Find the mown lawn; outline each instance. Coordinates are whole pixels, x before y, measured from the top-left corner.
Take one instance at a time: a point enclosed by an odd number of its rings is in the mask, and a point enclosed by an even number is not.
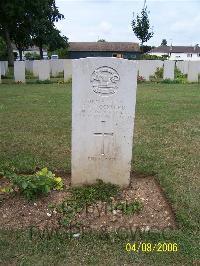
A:
[[[179,229],[164,233],[152,233],[145,240],[143,235],[137,242],[142,241],[154,243],[163,242],[177,243],[179,247],[179,252],[151,252],[147,253],[125,252],[125,245],[128,241],[134,244],[134,240],[122,236],[109,239],[91,234],[85,236],[81,239],[68,240],[63,234],[59,238],[53,235],[49,240],[45,238],[35,237],[31,240],[28,232],[9,232],[1,230],[0,247],[0,264],[43,265],[122,265],[196,265],[200,262],[198,245],[199,237],[200,173],[200,84],[154,84],[148,83],[138,85],[137,102],[132,169],[137,172],[154,175],[161,185],[175,211]],[[53,171],[60,170],[70,173],[71,103],[71,86],[66,84],[10,85],[0,85],[0,172],[11,170],[20,173],[29,173],[34,172],[36,167],[42,167],[46,166]]]

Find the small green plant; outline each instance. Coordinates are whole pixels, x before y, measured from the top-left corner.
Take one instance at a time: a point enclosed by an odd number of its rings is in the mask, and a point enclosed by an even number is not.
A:
[[[175,68],[175,82],[176,80],[178,84],[179,83],[183,84],[187,83],[187,75],[183,74],[176,66]]]
[[[164,79],[163,81],[163,76],[164,68],[157,68],[157,69],[154,75],[150,76],[150,80],[153,82],[159,82],[167,84],[182,84],[187,83],[187,75],[182,74],[182,72],[175,67],[174,78],[174,80],[168,79]]]
[[[105,183],[101,180],[97,180],[97,183],[92,185],[87,185],[80,187],[74,187],[70,189],[70,191],[72,194],[72,199],[76,201],[78,205],[87,204],[92,204],[98,201],[110,202],[111,201],[111,197],[115,197],[119,192],[119,186],[109,183]]]
[[[158,78],[163,78],[164,67],[163,69],[163,67],[159,68],[159,66],[156,70],[155,74],[155,78],[160,79]]]
[[[154,75],[150,76],[150,80],[156,82],[158,82],[162,80],[163,76],[164,68],[162,67],[160,68],[158,67],[155,72]]]
[[[25,70],[25,73],[26,79],[33,79],[34,77],[33,73],[31,71],[27,70]]]
[[[36,174],[32,175],[22,175],[10,174],[8,177],[11,182],[13,189],[16,190],[16,189],[24,196],[29,200],[31,200],[35,199],[39,196],[43,195],[47,195],[51,190],[62,190],[63,188],[63,182],[61,178],[62,177],[56,177],[50,170],[49,172],[47,168],[44,168],[40,171],[36,172]]]

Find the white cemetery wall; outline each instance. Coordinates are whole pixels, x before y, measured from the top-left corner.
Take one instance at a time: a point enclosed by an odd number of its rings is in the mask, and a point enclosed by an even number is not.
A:
[[[165,60],[164,62],[164,66],[163,79],[167,79],[174,80],[174,76],[175,72],[174,74],[175,66],[175,61],[169,60]]]
[[[25,83],[25,62],[23,61],[15,61],[14,64],[14,74],[15,82],[20,82]]]
[[[134,122],[136,97],[137,77],[137,65],[134,61],[114,58],[99,58],[86,58],[72,61],[72,71],[73,75],[72,90],[72,185],[79,185],[85,183],[92,183],[99,179],[126,187],[129,184],[130,178]]]
[[[50,80],[50,67],[49,60],[40,60],[39,64],[38,64],[39,80]]]
[[[72,60],[70,59],[63,59],[64,76],[64,80],[65,82],[69,80],[72,76]]]

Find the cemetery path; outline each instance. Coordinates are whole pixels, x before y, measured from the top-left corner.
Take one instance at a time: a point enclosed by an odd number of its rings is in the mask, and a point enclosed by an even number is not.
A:
[[[147,231],[151,229],[160,230],[168,228],[173,229],[177,227],[173,211],[157,181],[151,176],[144,176],[136,173],[132,173],[130,186],[128,188],[121,190],[120,194],[117,198],[113,199],[111,205],[109,205],[99,201],[96,205],[89,206],[81,212],[76,215],[73,224],[77,224],[83,221],[84,228],[95,231],[105,227],[109,231],[113,231],[119,228],[125,228],[130,229],[139,228]],[[62,191],[52,191],[47,197],[43,197],[33,202],[29,202],[17,194],[4,197],[0,194],[0,228],[14,229],[27,228],[33,226],[42,230],[46,228],[51,229],[60,227],[59,219],[62,219],[62,215],[50,207],[50,206],[59,204],[71,196],[67,189],[70,185],[70,175],[66,175],[62,177],[65,182],[66,189]],[[116,205],[119,202],[132,202],[134,199],[142,203],[143,207],[140,211],[130,215],[124,215],[121,210],[110,210],[112,204]],[[0,182],[1,186],[5,185],[5,180],[1,177]]]

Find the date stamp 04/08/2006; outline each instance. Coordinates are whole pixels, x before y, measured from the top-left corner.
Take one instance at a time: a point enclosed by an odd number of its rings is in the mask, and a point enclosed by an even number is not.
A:
[[[175,252],[179,251],[179,248],[177,243],[171,243],[161,242],[157,243],[143,242],[138,242],[133,243],[127,243],[125,246],[125,250],[128,252],[146,252],[144,253],[153,252]]]

